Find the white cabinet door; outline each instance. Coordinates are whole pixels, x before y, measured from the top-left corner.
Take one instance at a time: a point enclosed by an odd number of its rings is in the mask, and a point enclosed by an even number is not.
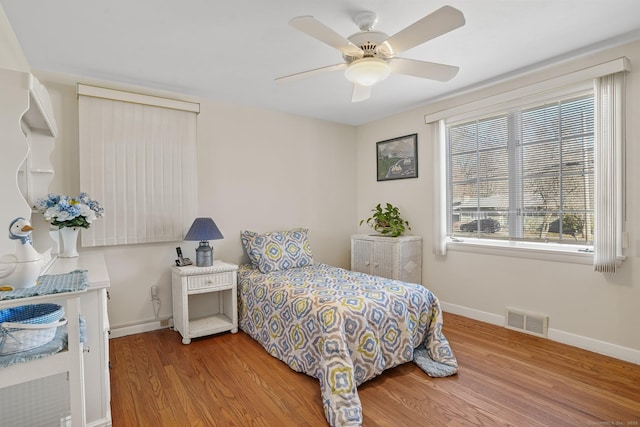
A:
[[[103,288],[92,290],[88,290],[86,294],[81,297],[81,312],[85,319],[87,328],[84,349],[84,364],[87,426],[106,426],[111,424],[110,396],[109,359],[108,334],[109,324],[107,310],[107,291]]]
[[[371,255],[373,251],[373,242],[371,241],[359,239],[352,239],[352,257],[351,261],[352,263],[351,270],[371,274]]]
[[[397,275],[395,274],[396,266],[394,260],[395,256],[394,255],[398,247],[397,242],[393,241],[383,242],[385,241],[378,241],[373,246],[373,250],[371,254],[371,266],[372,264],[371,274],[382,277],[396,279]]]
[[[80,311],[85,320],[86,332],[83,357],[85,394],[86,398],[86,425],[90,427],[111,426],[109,361],[109,346],[108,342],[109,322],[107,309],[108,289],[110,285],[110,280],[103,254],[87,252],[75,258],[58,258],[46,274],[60,274],[77,270],[86,270],[88,274],[89,288],[80,298]]]

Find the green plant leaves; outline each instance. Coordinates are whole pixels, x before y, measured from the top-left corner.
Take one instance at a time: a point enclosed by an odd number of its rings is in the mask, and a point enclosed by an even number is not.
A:
[[[377,206],[372,211],[373,213],[371,217],[360,221],[360,225],[365,223],[375,230],[383,235],[388,235],[392,237],[397,237],[402,235],[407,230],[411,229],[408,221],[404,220],[401,216],[398,208],[387,202],[384,210],[380,204],[375,205]]]

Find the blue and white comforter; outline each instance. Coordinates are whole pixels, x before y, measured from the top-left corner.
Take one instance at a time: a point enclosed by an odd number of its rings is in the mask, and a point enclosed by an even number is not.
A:
[[[239,327],[262,344],[271,355],[285,362],[294,370],[319,379],[326,418],[331,426],[358,426],[362,424],[362,411],[356,387],[392,367],[414,360],[414,351],[419,345],[428,362],[419,364],[429,375],[436,376],[452,375],[457,371],[457,363],[448,342],[441,331],[442,315],[439,302],[435,295],[423,286],[377,277],[320,264],[265,274],[248,265],[241,266],[238,275]]]

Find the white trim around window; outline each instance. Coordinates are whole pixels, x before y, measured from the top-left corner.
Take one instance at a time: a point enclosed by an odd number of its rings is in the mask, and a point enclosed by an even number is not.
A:
[[[480,110],[486,109],[490,111],[492,106],[495,111],[497,105],[516,101],[521,99],[539,95],[549,91],[556,91],[568,86],[587,83],[591,84],[592,80],[599,77],[623,71],[631,71],[631,64],[629,59],[625,57],[621,57],[616,59],[554,78],[539,82],[493,96],[459,106],[425,115],[424,118],[426,124],[434,123],[440,120],[447,119]]]
[[[446,123],[459,122],[469,118],[492,114],[498,111],[511,108],[515,105],[525,105],[550,96],[550,94],[561,96],[589,87],[593,87],[593,79],[610,74],[630,70],[630,61],[624,57],[565,75],[477,101],[425,116],[425,122],[431,126],[434,145],[434,162],[441,163],[439,167],[434,167],[434,206],[434,235],[433,250],[436,255],[446,255],[447,250],[471,252],[486,254],[584,264],[594,264],[594,254],[591,247],[582,245],[538,243],[537,242],[498,240],[474,238],[449,237],[446,222],[441,219],[446,217],[446,194],[447,190],[445,164],[443,158],[446,152],[446,135],[442,130]]]

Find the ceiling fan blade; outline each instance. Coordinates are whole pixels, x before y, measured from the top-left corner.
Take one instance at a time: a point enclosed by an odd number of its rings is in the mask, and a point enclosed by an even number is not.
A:
[[[310,70],[305,71],[281,77],[275,79],[275,81],[279,83],[287,81],[291,81],[312,76],[323,72],[341,70],[348,68],[346,63],[341,63]]]
[[[444,82],[449,80],[455,76],[459,71],[459,67],[443,64],[409,59],[395,58],[390,64],[391,71],[394,73],[409,75],[422,78],[440,81]]]
[[[353,87],[352,100],[352,102],[360,102],[369,99],[371,95],[371,86],[360,85],[356,83]]]
[[[464,25],[466,21],[462,12],[450,6],[443,6],[443,7],[419,20],[385,40],[389,43],[395,54],[405,51]]]
[[[289,21],[290,25],[300,31],[326,44],[352,56],[362,55],[364,51],[342,36],[323,24],[312,16],[299,16]]]

